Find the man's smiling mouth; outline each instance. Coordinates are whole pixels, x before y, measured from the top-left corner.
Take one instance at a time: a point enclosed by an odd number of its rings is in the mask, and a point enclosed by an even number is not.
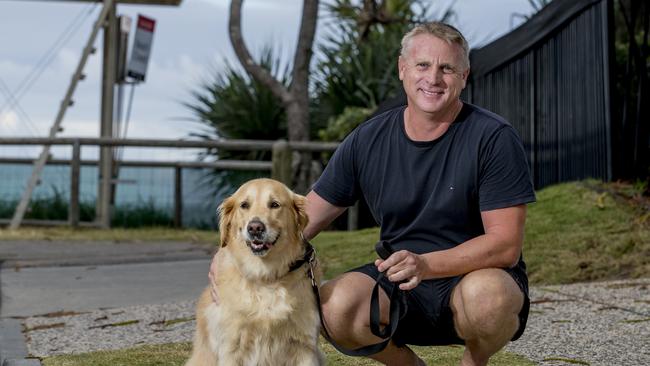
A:
[[[418,89],[426,96],[434,97],[443,95],[444,93],[444,91],[434,91],[422,89]]]

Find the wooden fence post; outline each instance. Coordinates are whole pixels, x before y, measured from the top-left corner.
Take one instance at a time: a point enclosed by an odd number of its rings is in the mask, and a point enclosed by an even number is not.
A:
[[[79,197],[80,175],[80,143],[78,139],[73,143],[72,158],[70,162],[70,174],[71,178],[70,193],[70,197],[68,217],[69,225],[74,228],[78,227],[80,218]]]
[[[183,206],[182,199],[182,167],[178,165],[175,168],[174,201],[174,208],[175,206],[174,215],[174,228],[182,228],[182,210]]]
[[[292,153],[289,145],[286,140],[281,139],[274,143],[272,149],[272,172],[271,177],[291,187],[292,181],[292,170],[291,166],[292,160]]]

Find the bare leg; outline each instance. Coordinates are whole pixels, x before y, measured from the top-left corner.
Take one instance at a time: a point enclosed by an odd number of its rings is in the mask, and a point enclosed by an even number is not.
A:
[[[489,358],[507,344],[519,327],[519,321],[518,314],[522,307],[524,297],[520,289],[510,275],[501,269],[490,268],[480,270],[467,274],[452,291],[451,305],[454,316],[455,327],[460,337],[466,341],[466,347],[461,362],[462,366],[476,366],[487,365]]]
[[[351,272],[342,275],[333,280],[328,282],[321,287],[322,308],[329,333],[336,342],[342,346],[351,349],[380,342],[382,340],[371,333],[369,322],[370,298],[374,281],[369,277],[361,273]],[[386,365],[404,366],[413,365],[425,365],[409,347],[398,347],[391,342],[382,352],[375,354],[370,357]],[[380,291],[380,319],[383,325],[388,322],[388,316],[389,300],[384,291]]]

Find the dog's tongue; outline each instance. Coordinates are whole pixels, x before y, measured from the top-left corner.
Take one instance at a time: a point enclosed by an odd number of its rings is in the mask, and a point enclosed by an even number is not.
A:
[[[270,248],[271,244],[272,243],[264,242],[259,240],[256,240],[252,241],[252,246],[256,249],[266,248]]]

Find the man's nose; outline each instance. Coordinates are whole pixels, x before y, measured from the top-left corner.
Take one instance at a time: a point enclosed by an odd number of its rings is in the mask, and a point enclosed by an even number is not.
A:
[[[443,82],[443,72],[437,67],[431,67],[430,70],[426,70],[426,81],[432,84],[437,85]]]

